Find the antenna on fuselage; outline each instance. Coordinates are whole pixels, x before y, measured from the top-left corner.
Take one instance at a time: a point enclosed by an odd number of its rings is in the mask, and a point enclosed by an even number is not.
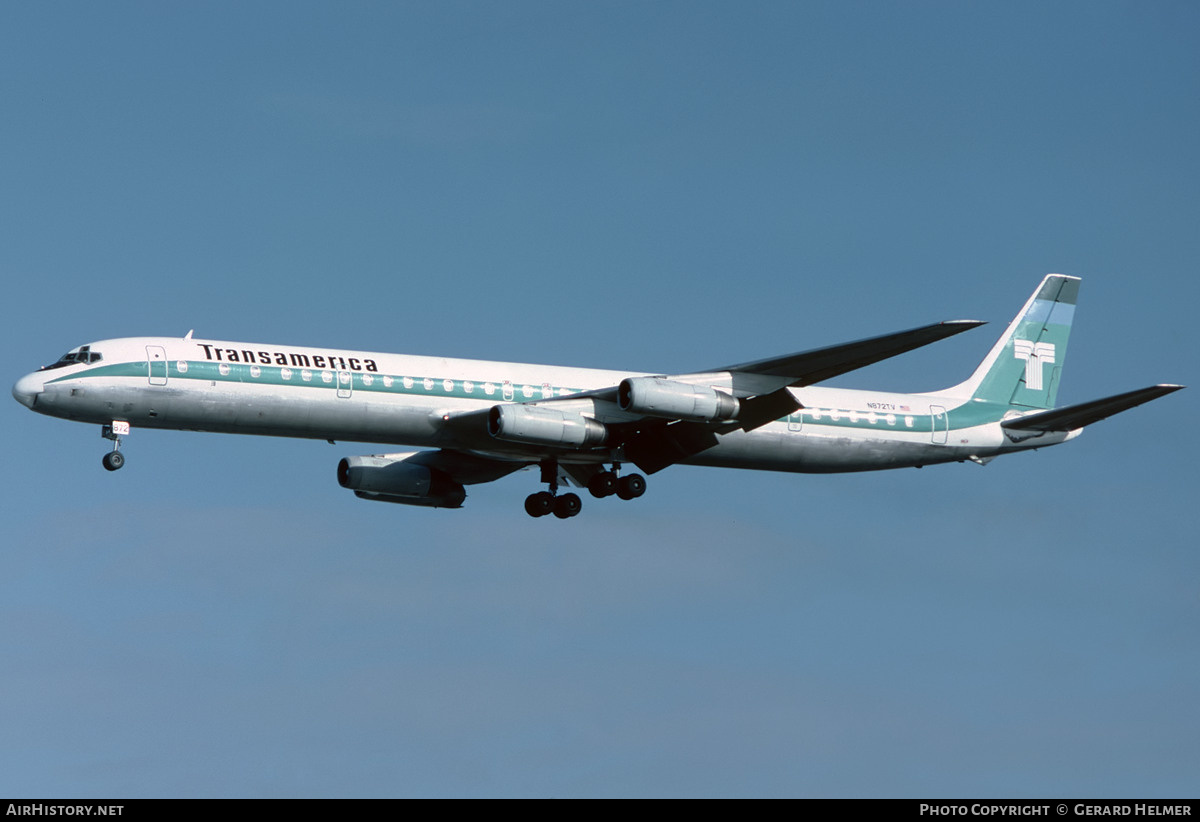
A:
[[[184,337],[183,340],[188,340],[192,339],[192,334],[193,336],[194,329],[190,329]]]

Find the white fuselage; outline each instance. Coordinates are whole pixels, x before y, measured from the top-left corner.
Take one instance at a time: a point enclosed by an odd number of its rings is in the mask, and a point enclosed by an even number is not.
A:
[[[465,430],[448,423],[455,415],[504,403],[530,402],[612,387],[627,377],[646,375],[618,371],[179,338],[145,337],[101,341],[87,346],[94,361],[50,367],[23,377],[12,390],[16,398],[39,413],[90,423],[125,421],[136,427],[300,437],[453,449],[518,462],[537,461],[527,446],[495,440],[484,430]],[[1042,434],[1017,440],[998,425],[1005,409],[959,397],[806,387],[791,389],[803,408],[747,433],[739,430],[722,435],[717,445],[683,462],[690,464],[800,472],[860,471],[989,458],[1001,453],[1063,442],[1079,432]],[[611,462],[623,456],[607,448],[565,450],[559,458],[566,462]],[[596,409],[581,399],[584,416],[594,415]]]

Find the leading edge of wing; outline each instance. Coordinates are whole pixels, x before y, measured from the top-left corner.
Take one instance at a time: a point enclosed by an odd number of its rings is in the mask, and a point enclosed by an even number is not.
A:
[[[712,371],[756,374],[777,377],[790,378],[789,386],[800,387],[817,383],[952,336],[986,323],[974,320],[952,320],[933,324],[898,332],[818,349],[716,368]]]

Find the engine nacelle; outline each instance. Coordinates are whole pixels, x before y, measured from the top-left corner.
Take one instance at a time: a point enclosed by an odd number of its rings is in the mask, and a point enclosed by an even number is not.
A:
[[[338,464],[337,476],[340,486],[353,490],[359,498],[421,506],[456,508],[461,507],[466,495],[464,487],[444,473],[417,462],[427,451],[399,455],[360,456],[343,458]]]
[[[655,377],[639,377],[622,380],[618,387],[618,404],[623,411],[651,416],[701,422],[726,421],[735,419],[740,411],[740,402],[730,395],[707,386],[697,386]]]
[[[496,405],[490,411],[488,417],[488,432],[495,438],[508,441],[546,445],[577,447],[601,445],[608,439],[608,431],[603,424],[581,415],[538,406],[520,405]]]

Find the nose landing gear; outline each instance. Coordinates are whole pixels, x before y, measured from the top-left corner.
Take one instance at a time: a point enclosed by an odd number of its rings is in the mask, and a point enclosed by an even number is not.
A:
[[[107,471],[118,471],[125,463],[125,459],[119,450],[121,443],[121,436],[130,434],[130,424],[126,421],[114,421],[110,424],[102,425],[102,437],[113,441],[113,450],[102,457],[102,464]]]

